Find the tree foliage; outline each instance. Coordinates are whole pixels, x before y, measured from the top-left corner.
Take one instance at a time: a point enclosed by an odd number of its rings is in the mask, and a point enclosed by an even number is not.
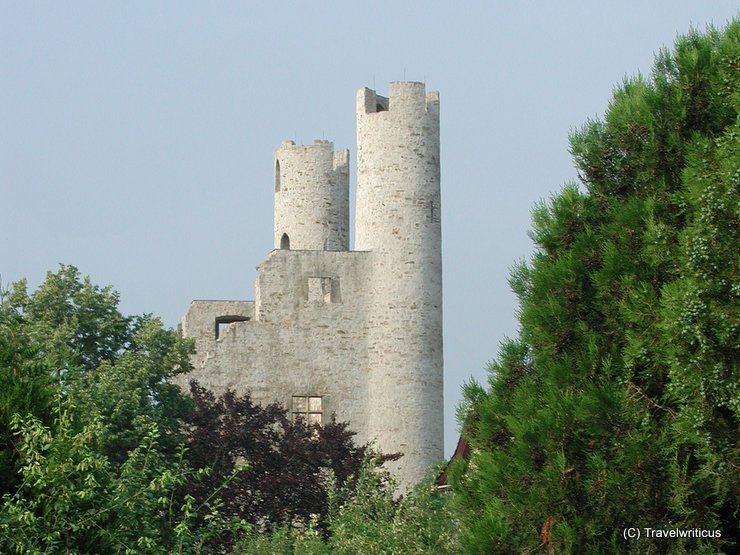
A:
[[[126,318],[118,311],[119,295],[110,287],[100,287],[93,284],[89,277],[82,277],[78,269],[72,266],[60,265],[58,272],[48,272],[45,280],[32,295],[28,293],[26,279],[13,283],[5,303],[8,308],[23,316],[29,336],[41,347],[44,355],[60,375],[65,377],[71,373],[82,373],[94,370],[104,361],[113,362],[129,345],[135,323],[133,318]]]
[[[531,261],[516,266],[510,282],[520,301],[520,338],[506,341],[490,370],[489,391],[473,383],[467,387],[466,432],[472,447],[472,460],[453,469],[453,479],[465,518],[465,543],[470,552],[500,553],[544,549],[550,552],[722,552],[737,542],[740,461],[737,446],[740,371],[740,296],[737,247],[740,243],[740,155],[738,148],[740,89],[740,22],[736,20],[722,31],[693,32],[677,40],[674,50],[658,54],[651,78],[635,77],[618,86],[603,121],[590,121],[570,139],[582,184],[570,186],[534,210],[532,236],[538,248]],[[628,544],[621,534],[625,527],[720,530],[723,537],[675,540],[648,539]]]
[[[73,266],[62,265],[57,272],[49,272],[44,282],[32,293],[28,293],[25,279],[13,284],[5,296],[0,310],[4,340],[0,345],[0,376],[14,389],[21,387],[18,378],[21,374],[45,392],[41,395],[23,385],[28,402],[26,407],[14,406],[8,413],[48,415],[52,403],[63,397],[77,407],[72,413],[79,428],[99,416],[106,429],[101,449],[113,462],[125,460],[127,452],[137,447],[155,422],[160,434],[159,446],[172,454],[183,438],[180,432],[180,420],[189,410],[190,404],[177,387],[167,382],[170,376],[189,370],[192,344],[176,331],[165,329],[160,320],[149,315],[125,316],[118,310],[119,296],[111,287],[98,287]],[[7,418],[3,428],[7,436]]]
[[[18,460],[14,434],[11,427],[11,421],[16,414],[33,415],[44,422],[51,423],[51,409],[54,399],[52,370],[39,355],[22,324],[22,318],[16,313],[8,308],[0,291],[0,489],[0,495],[13,491],[18,484],[18,477],[15,471]]]
[[[339,423],[333,420],[322,426],[310,426],[302,420],[291,420],[285,408],[276,403],[263,407],[253,402],[248,394],[240,396],[229,390],[219,397],[193,382],[190,389],[196,407],[188,421],[189,433],[187,439],[190,465],[195,469],[211,469],[207,478],[188,482],[186,492],[198,500],[204,499],[243,462],[249,466],[221,491],[224,514],[243,519],[259,528],[269,528],[276,525],[306,523],[314,519],[324,531],[327,511],[329,477],[342,487],[351,476],[358,475],[367,448],[354,445],[354,432],[349,431],[346,423]]]
[[[182,451],[181,421],[191,407],[189,400],[166,378],[189,367],[188,356],[193,347],[175,331],[164,329],[159,320],[150,316],[124,317],[118,309],[118,294],[108,287],[100,289],[71,266],[61,266],[57,273],[50,272],[39,289],[29,294],[24,280],[14,284],[2,296],[0,308],[0,441],[0,482],[3,496],[0,511],[0,552],[36,553],[199,552],[210,526],[191,526],[198,517],[203,524],[217,522],[210,500],[199,505],[179,491],[193,476]]]
[[[6,495],[0,508],[0,550],[4,553],[147,553],[167,555],[174,553],[202,553],[207,540],[225,530],[243,527],[242,523],[224,520],[218,512],[219,503],[212,498],[197,504],[192,497],[176,495],[180,486],[198,476],[188,466],[181,449],[177,457],[165,458],[159,448],[156,425],[152,427],[140,444],[128,454],[121,464],[112,464],[99,448],[105,432],[101,420],[97,418],[77,432],[69,412],[65,411],[57,415],[53,428],[42,425],[36,418],[15,416],[13,426],[23,440],[19,443],[22,483],[15,495]]]
[[[370,452],[357,476],[351,478],[341,487],[332,479],[328,487],[329,511],[327,518],[328,533],[324,533],[313,520],[300,527],[280,526],[268,531],[248,533],[234,550],[235,554],[266,555],[299,553],[316,555],[393,554],[450,554],[459,552],[459,523],[451,507],[449,496],[441,493],[427,480],[405,495],[398,498],[395,483],[388,473],[380,468],[381,457]]]

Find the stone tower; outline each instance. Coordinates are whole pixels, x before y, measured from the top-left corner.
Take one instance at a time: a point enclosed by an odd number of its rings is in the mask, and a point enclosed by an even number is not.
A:
[[[339,421],[349,421],[359,443],[374,442],[384,453],[400,452],[404,455],[392,468],[403,488],[421,480],[430,466],[443,459],[442,267],[441,262],[439,100],[437,92],[427,94],[422,83],[392,82],[387,99],[366,88],[357,95],[357,183],[354,251],[349,244],[349,163],[347,150],[335,151],[330,141],[315,141],[311,146],[284,142],[275,155],[275,200],[274,249],[257,268],[254,301],[193,301],[182,323],[183,335],[195,338],[197,352],[193,359],[194,372],[176,380],[184,387],[192,377],[219,394],[229,388],[239,393],[249,391],[254,401],[264,404],[279,400],[293,417],[320,424],[335,414]]]
[[[331,141],[316,140],[313,145],[296,145],[291,141],[285,141],[275,155],[275,201],[274,206],[275,248],[288,248],[296,250],[320,250],[345,251],[349,249],[349,155],[346,149],[335,153]]]
[[[372,291],[367,304],[368,334],[368,392],[372,408],[368,416],[368,436],[377,439],[383,452],[404,452],[400,473],[409,479],[423,474],[429,466],[443,457],[442,263],[441,259],[439,97],[437,92],[425,94],[424,83],[397,82],[390,85],[389,98],[381,97],[369,89],[360,89],[357,99],[357,140],[356,251],[373,251],[372,275],[367,280]]]

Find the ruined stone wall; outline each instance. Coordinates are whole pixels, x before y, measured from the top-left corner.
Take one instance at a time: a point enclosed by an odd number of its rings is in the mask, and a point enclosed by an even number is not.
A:
[[[430,466],[443,459],[442,300],[439,139],[439,94],[426,92],[422,83],[391,83],[388,99],[366,88],[357,93],[358,164],[355,251],[349,251],[348,151],[334,152],[331,141],[317,141],[309,146],[284,142],[275,157],[275,248],[257,269],[254,301],[194,301],[182,322],[184,335],[195,338],[198,352],[193,359],[194,372],[177,380],[182,386],[193,377],[218,394],[229,388],[241,393],[250,391],[254,400],[262,404],[278,401],[291,411],[297,399],[320,400],[324,422],[334,413],[340,421],[349,421],[359,442],[374,441],[383,451],[404,453],[393,470],[404,488],[421,480]]]
[[[278,401],[290,410],[292,396],[317,396],[323,399],[324,422],[334,413],[340,421],[349,421],[360,442],[367,441],[366,425],[367,415],[367,356],[365,346],[365,281],[372,253],[274,250],[258,268],[255,303],[251,303],[253,318],[232,323],[216,338],[213,332],[215,319],[222,310],[236,310],[223,303],[194,302],[183,321],[183,332],[192,337],[197,327],[198,354],[194,362],[195,368],[186,379],[196,379],[218,394],[230,389],[242,393],[249,391],[255,401],[263,404]]]

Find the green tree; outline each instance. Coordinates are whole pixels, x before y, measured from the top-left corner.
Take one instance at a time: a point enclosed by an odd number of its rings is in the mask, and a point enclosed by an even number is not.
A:
[[[627,79],[616,91],[603,121],[590,121],[570,139],[582,185],[571,185],[534,211],[532,237],[538,249],[530,262],[517,265],[510,282],[520,301],[520,338],[504,342],[498,360],[490,366],[489,390],[472,383],[466,388],[465,431],[471,445],[471,460],[452,469],[452,478],[465,522],[465,546],[472,553],[504,553],[531,550],[584,553],[629,552],[722,552],[737,542],[739,460],[737,446],[740,277],[738,273],[740,158],[738,151],[738,111],[740,100],[740,20],[721,31],[693,32],[677,40],[674,50],[659,53],[651,78]],[[624,540],[624,527],[721,530],[722,538]]]
[[[687,200],[690,216],[679,236],[678,279],[664,286],[659,322],[663,335],[662,345],[668,370],[667,401],[677,409],[672,422],[672,490],[671,507],[678,513],[687,515],[687,524],[721,527],[737,539],[738,506],[736,502],[740,497],[740,449],[737,444],[740,400],[740,280],[738,246],[740,242],[739,186],[740,182],[740,124],[736,122],[717,140],[698,140],[688,159],[683,178],[688,185]]]
[[[357,553],[372,554],[448,554],[457,553],[459,549],[459,523],[450,506],[450,496],[438,491],[430,477],[403,496],[398,498],[396,485],[388,474],[379,470],[370,458],[369,463],[364,465],[349,496],[342,495],[341,490],[332,494],[332,504],[330,514],[330,538],[328,543],[331,553],[349,555]]]
[[[180,419],[193,407],[178,387],[167,381],[171,376],[190,369],[189,355],[194,347],[176,331],[165,329],[160,320],[149,315],[125,316],[118,310],[119,296],[110,286],[99,288],[72,266],[61,265],[57,273],[49,272],[44,282],[31,294],[24,279],[12,285],[3,302],[4,321],[13,323],[12,332],[25,341],[24,364],[44,369],[34,375],[50,372],[48,383],[57,389],[37,398],[38,407],[28,412],[38,415],[49,409],[43,406],[56,395],[70,400],[75,407],[73,415],[79,427],[99,417],[107,430],[100,449],[113,462],[125,460],[128,452],[138,446],[154,422],[160,434],[159,447],[172,454],[183,439],[180,430]],[[14,370],[4,363],[3,372],[8,375]],[[8,339],[4,344],[15,344]]]
[[[43,361],[25,331],[22,317],[6,306],[4,293],[0,291],[0,495],[14,491],[18,484],[18,477],[15,471],[18,459],[18,453],[15,443],[16,438],[11,428],[11,422],[15,414],[34,415],[46,423],[51,423],[51,408],[55,397],[52,370]]]
[[[446,554],[459,552],[459,522],[451,509],[449,496],[439,492],[428,479],[404,496],[398,497],[395,483],[389,474],[378,465],[382,458],[376,455],[366,459],[358,475],[341,487],[334,480],[329,483],[329,502],[328,535],[323,534],[314,520],[296,528],[287,525],[263,531],[253,529],[235,548],[234,554],[254,555],[297,554],[316,555],[331,554],[354,555],[358,553],[369,554]]]
[[[203,553],[208,539],[225,530],[243,527],[240,523],[223,520],[218,513],[219,503],[214,496],[196,505],[194,498],[176,496],[177,490],[193,477],[181,450],[176,457],[165,459],[158,445],[159,437],[156,426],[152,426],[140,444],[128,454],[122,464],[113,464],[101,453],[100,444],[106,432],[98,417],[78,431],[67,408],[59,412],[52,428],[45,426],[34,417],[14,417],[13,426],[22,439],[19,443],[22,483],[15,495],[6,494],[0,507],[0,550],[4,553],[56,554],[67,553],[146,553],[168,555],[174,553]]]
[[[133,318],[124,317],[118,310],[119,296],[110,286],[102,288],[93,284],[89,277],[82,277],[78,269],[68,265],[61,265],[57,272],[48,272],[45,280],[34,293],[28,294],[27,280],[23,279],[12,284],[6,300],[6,306],[24,317],[28,334],[42,349],[44,354],[57,372],[65,379],[71,374],[88,372],[97,368],[103,361],[114,362],[129,345],[135,323]]]
[[[126,317],[118,310],[119,295],[109,287],[99,288],[71,266],[63,266],[30,295],[24,281],[16,283],[3,295],[0,310],[0,398],[4,401],[0,410],[3,498],[0,507],[0,551],[23,553],[202,553],[205,542],[234,528],[218,514],[219,501],[213,493],[235,476],[227,475],[197,501],[182,490],[207,473],[209,469],[192,470],[185,455],[182,419],[192,410],[192,402],[167,378],[188,369],[192,344],[149,315]]]

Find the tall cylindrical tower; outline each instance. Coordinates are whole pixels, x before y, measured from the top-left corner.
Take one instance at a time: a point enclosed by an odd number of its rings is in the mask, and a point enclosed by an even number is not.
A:
[[[347,251],[349,247],[349,155],[347,149],[334,153],[332,141],[317,140],[311,145],[297,145],[292,141],[285,141],[275,154],[274,247],[278,249]]]
[[[425,93],[424,83],[396,82],[390,85],[389,99],[366,88],[359,91],[357,99],[357,126],[358,172],[355,242],[356,250],[372,250],[373,268],[368,305],[369,399],[368,432],[384,452],[404,452],[395,472],[404,484],[418,483],[430,466],[443,459],[442,263],[441,259],[439,97],[437,92]]]

